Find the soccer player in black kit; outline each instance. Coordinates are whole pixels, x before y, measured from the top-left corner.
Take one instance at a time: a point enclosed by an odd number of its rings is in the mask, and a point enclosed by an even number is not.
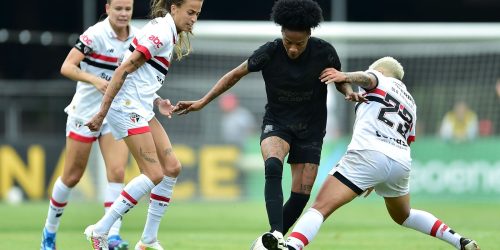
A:
[[[274,22],[282,27],[282,37],[261,46],[246,61],[223,76],[204,97],[197,101],[179,101],[174,110],[180,114],[185,114],[191,111],[198,111],[218,96],[233,86],[243,77],[252,72],[261,71],[266,86],[267,100],[266,110],[263,120],[261,138],[261,150],[265,165],[265,198],[270,230],[262,236],[262,243],[268,249],[286,249],[283,236],[299,217],[307,203],[317,174],[325,132],[327,115],[326,99],[328,86],[320,81],[320,75],[325,68],[341,69],[341,63],[333,46],[325,41],[311,36],[311,29],[317,27],[322,19],[322,11],[319,5],[312,0],[277,0],[273,6],[271,17]],[[283,206],[283,194],[281,184],[284,160],[287,154],[292,173],[292,186],[289,200]],[[351,86],[346,85],[336,85],[337,89],[345,95],[346,99],[358,101],[365,99],[353,92]]]

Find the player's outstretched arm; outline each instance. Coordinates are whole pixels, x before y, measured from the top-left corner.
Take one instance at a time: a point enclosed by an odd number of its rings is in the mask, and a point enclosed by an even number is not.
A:
[[[95,115],[92,118],[85,126],[88,126],[91,131],[95,131],[99,130],[106,115],[109,109],[114,98],[121,88],[128,74],[134,72],[146,62],[145,56],[140,52],[136,50],[132,54],[129,58],[116,69],[110,82],[102,99],[101,106],[99,112]]]
[[[229,89],[237,83],[241,78],[245,76],[249,73],[247,61],[245,61],[237,67],[227,73],[221,78],[217,82],[212,88],[204,97],[199,100],[195,101],[179,101],[176,105],[173,111],[180,115],[188,113],[192,111],[197,111],[201,109],[209,103],[214,99]]]

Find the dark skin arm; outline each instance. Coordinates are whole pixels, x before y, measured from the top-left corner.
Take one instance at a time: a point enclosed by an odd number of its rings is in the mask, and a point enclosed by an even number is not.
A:
[[[179,101],[176,105],[173,111],[181,115],[186,114],[192,111],[196,111],[200,110],[209,103],[217,97],[235,85],[238,81],[249,73],[247,61],[244,62],[224,75],[224,76],[220,78],[210,91],[206,93],[204,97],[196,101]]]
[[[92,118],[85,126],[88,126],[91,131],[95,131],[99,130],[102,124],[103,120],[107,114],[113,100],[121,88],[128,74],[134,72],[146,62],[146,58],[143,54],[136,50],[132,54],[129,58],[116,69],[103,97],[100,109],[100,111],[95,115]]]

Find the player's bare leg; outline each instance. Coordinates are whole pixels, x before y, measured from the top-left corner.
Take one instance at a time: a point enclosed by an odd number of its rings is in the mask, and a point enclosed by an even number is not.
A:
[[[313,239],[318,232],[323,222],[336,210],[345,204],[353,200],[353,199],[359,195],[342,182],[336,177],[328,175],[313,205],[299,220],[287,240],[287,243],[290,249],[302,249]]]
[[[67,203],[71,190],[80,180],[85,170],[88,160],[92,144],[91,142],[83,142],[67,137],[66,140],[66,152],[63,174],[55,182],[50,200],[50,203],[47,217],[43,232],[41,247],[44,250],[49,250],[56,249],[56,245],[55,241],[57,232],[63,212]]]
[[[181,171],[181,165],[174,152],[169,138],[163,127],[157,119],[153,118],[149,123],[154,140],[157,153],[164,176],[160,183],[157,184],[151,191],[148,213],[143,233],[140,240],[136,245],[135,249],[163,249],[159,243],[157,237],[158,232],[161,221],[170,204],[173,193],[173,189],[177,181],[177,177]]]
[[[401,225],[435,237],[447,242],[452,245],[457,249],[464,250],[476,250],[480,249],[476,242],[461,236],[433,215],[425,211],[410,208],[410,194],[398,197],[384,197],[387,209],[392,219],[397,223]]]
[[[127,145],[139,166],[142,174],[134,178],[126,185],[118,199],[112,205],[106,214],[94,225],[89,226],[85,231],[88,240],[95,246],[103,246],[107,247],[107,235],[113,223],[136,205],[140,198],[151,191],[162,179],[163,175],[154,144],[154,141],[151,132],[141,133],[143,134],[130,135],[124,139]],[[106,237],[106,241],[102,240]]]
[[[105,192],[105,198],[104,202],[105,212],[110,208],[112,203],[118,198],[124,186],[124,180],[125,170],[129,157],[129,151],[126,144],[123,140],[115,140],[111,133],[103,134],[99,139],[99,143],[101,151],[106,167],[106,171],[108,183]],[[122,222],[121,217],[111,226],[108,236],[108,244],[110,250],[117,250],[128,249],[128,242],[123,240],[120,235],[120,230]]]
[[[306,163],[299,163],[297,164],[291,164],[292,180],[292,185],[291,189],[290,198],[286,202],[283,207],[283,234],[285,235],[297,220],[300,216],[308,202],[310,197],[311,192],[317,175],[318,169],[318,164]]]

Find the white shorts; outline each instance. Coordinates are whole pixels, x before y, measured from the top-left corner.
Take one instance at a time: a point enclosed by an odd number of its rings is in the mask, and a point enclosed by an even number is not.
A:
[[[110,126],[111,132],[117,141],[131,135],[141,134],[146,133],[150,131],[149,123],[147,119],[135,113],[129,113],[113,109],[109,109],[106,118]]]
[[[91,143],[95,141],[102,135],[107,134],[111,132],[109,125],[106,120],[103,123],[100,130],[95,132],[91,131],[88,127],[83,125],[88,122],[73,116],[68,116],[67,120],[66,129],[66,136],[75,140],[86,143]]]
[[[399,197],[409,193],[409,182],[410,170],[409,168],[378,151],[368,150],[351,150],[346,153],[335,167],[331,170],[329,174],[334,176],[348,186],[354,191],[359,194],[371,187],[375,188],[376,193],[383,197]]]

